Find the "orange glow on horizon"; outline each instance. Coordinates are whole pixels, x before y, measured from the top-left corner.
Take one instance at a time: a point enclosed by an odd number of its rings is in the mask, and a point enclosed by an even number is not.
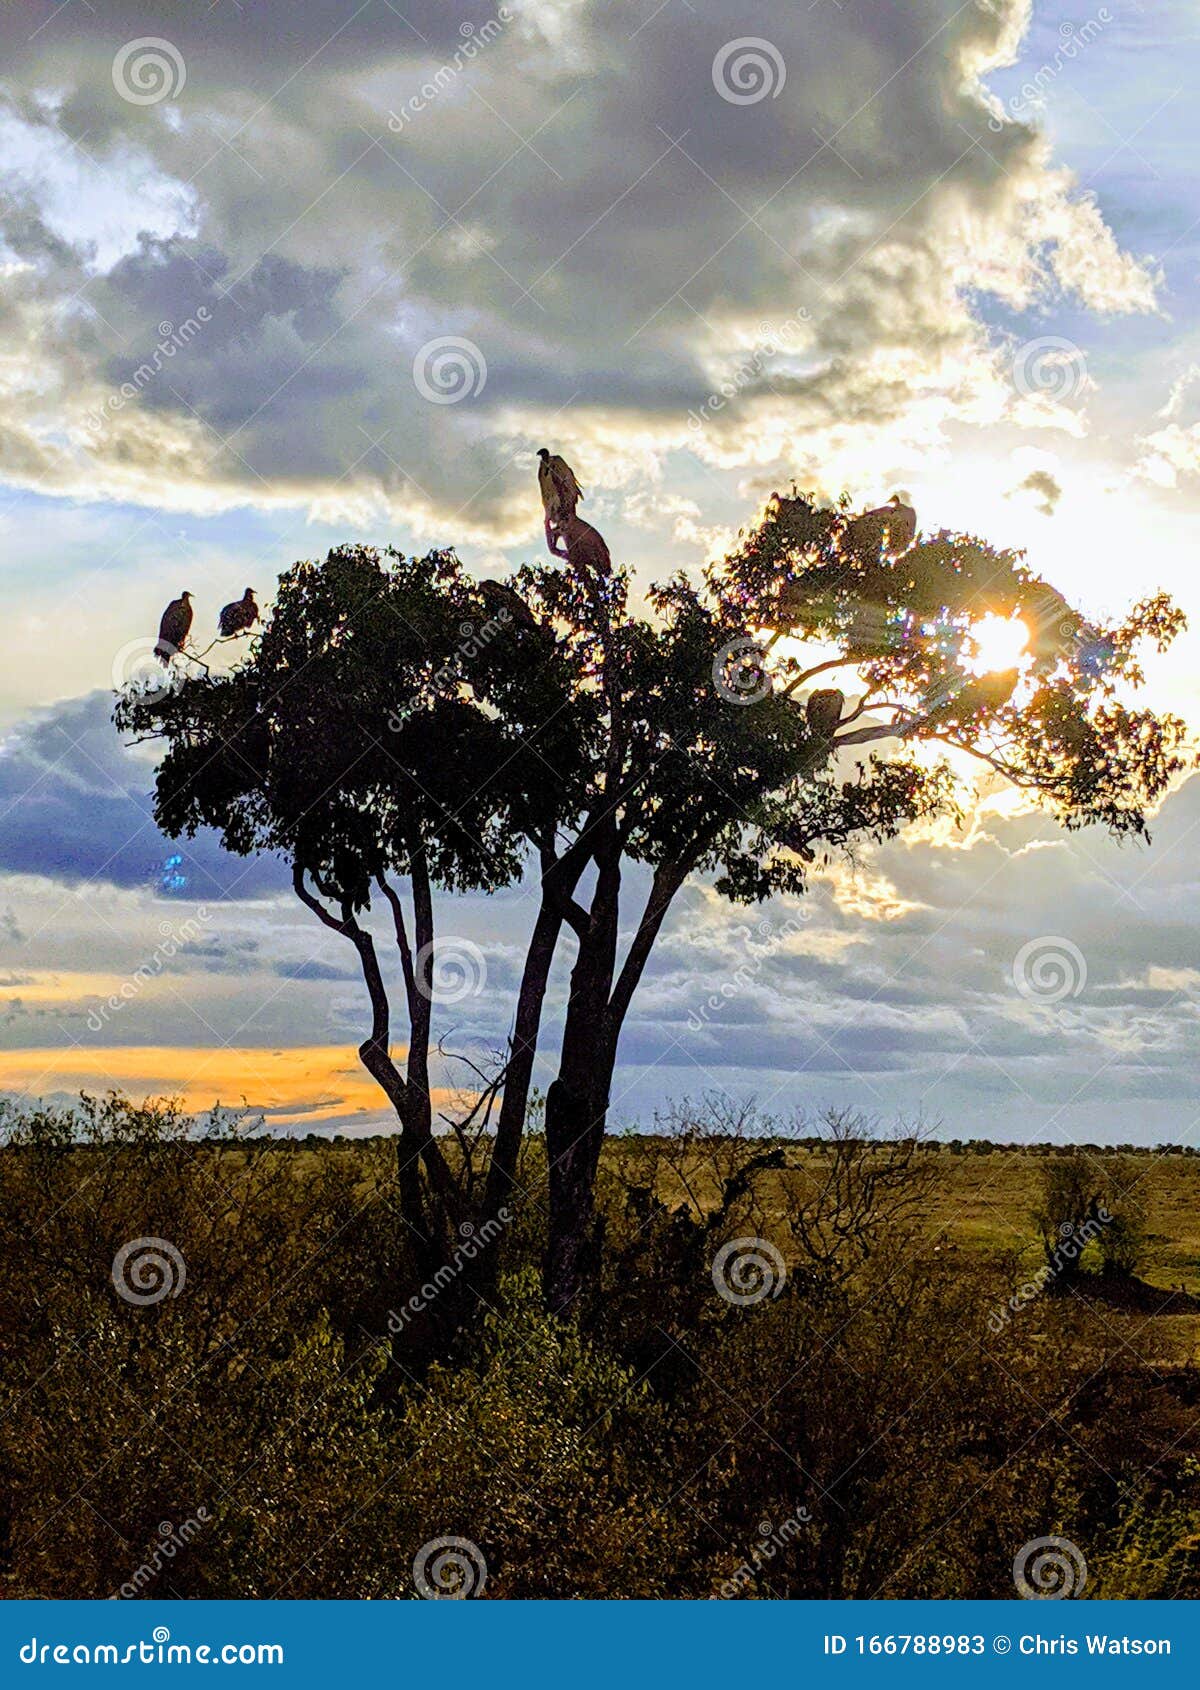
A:
[[[37,1097],[49,1092],[104,1092],[115,1088],[140,1101],[148,1097],[180,1097],[189,1113],[207,1110],[219,1101],[227,1107],[270,1110],[272,1123],[342,1120],[364,1114],[391,1117],[391,1107],[380,1090],[359,1065],[352,1045],[255,1048],[132,1046],[23,1049],[0,1051],[0,1091],[20,1091]],[[434,1091],[434,1108],[451,1106],[451,1094]]]

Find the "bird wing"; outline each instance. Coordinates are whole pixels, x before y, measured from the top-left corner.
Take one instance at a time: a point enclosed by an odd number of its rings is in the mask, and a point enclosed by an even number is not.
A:
[[[560,496],[569,501],[578,502],[583,496],[583,492],[571,467],[562,457],[556,455],[550,459],[549,466]]]
[[[893,549],[900,551],[907,550],[915,538],[917,525],[915,511],[911,506],[901,505],[894,508],[889,521],[889,542]]]
[[[177,648],[181,648],[190,629],[193,613],[190,607],[183,600],[174,600],[169,604],[164,612],[160,623],[159,640],[168,642]]]
[[[556,502],[557,488],[550,461],[543,460],[539,462],[538,475],[539,488],[545,509],[549,511]]]

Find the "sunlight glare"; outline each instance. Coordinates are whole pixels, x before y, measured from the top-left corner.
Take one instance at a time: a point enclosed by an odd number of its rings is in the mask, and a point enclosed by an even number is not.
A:
[[[972,625],[969,631],[969,654],[963,657],[963,667],[973,674],[979,676],[1025,666],[1021,659],[1028,660],[1029,628],[1018,616],[1002,617],[996,614],[988,614]]]

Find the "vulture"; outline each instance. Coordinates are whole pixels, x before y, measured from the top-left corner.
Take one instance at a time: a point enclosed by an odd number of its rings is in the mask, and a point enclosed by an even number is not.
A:
[[[816,738],[831,741],[839,724],[845,699],[842,691],[834,687],[815,690],[806,700],[806,716],[808,727]]]
[[[883,544],[889,557],[898,557],[912,545],[917,531],[916,514],[903,493],[894,493],[886,505],[863,512],[851,520],[846,529],[846,541],[853,550],[875,553]]]
[[[576,505],[584,496],[572,469],[561,456],[552,454],[544,447],[538,450],[539,463],[538,478],[547,524],[564,522],[575,514]]]
[[[490,615],[512,624],[515,628],[543,633],[543,626],[514,588],[504,583],[492,580],[484,580],[478,583],[479,594]]]
[[[219,618],[219,635],[225,639],[248,631],[259,618],[259,612],[253,588],[246,587],[242,600],[233,601],[222,608]]]
[[[608,578],[612,569],[611,557],[606,542],[597,529],[573,513],[561,526],[560,532],[565,545],[565,553],[553,547],[557,555],[566,556],[573,569],[586,576],[597,578]]]
[[[169,667],[173,657],[184,648],[194,617],[190,591],[183,591],[178,598],[171,601],[164,611],[160,623],[155,655],[164,667]]]

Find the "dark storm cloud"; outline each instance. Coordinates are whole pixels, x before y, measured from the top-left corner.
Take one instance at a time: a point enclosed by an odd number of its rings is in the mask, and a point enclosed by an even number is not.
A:
[[[280,890],[287,883],[281,865],[268,858],[238,859],[222,851],[213,833],[205,833],[190,841],[168,841],[155,827],[152,814],[152,771],[123,747],[111,723],[112,695],[99,692],[61,703],[26,720],[9,735],[0,754],[0,871],[49,877],[77,890],[92,881],[181,895],[193,900],[260,897]]]

